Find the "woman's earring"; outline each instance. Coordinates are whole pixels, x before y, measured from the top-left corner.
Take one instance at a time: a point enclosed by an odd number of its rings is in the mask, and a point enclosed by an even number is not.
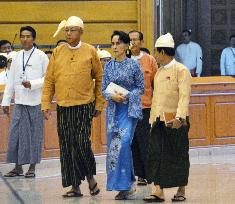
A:
[[[129,58],[131,58],[131,51],[132,50],[128,49],[126,51],[126,56]]]

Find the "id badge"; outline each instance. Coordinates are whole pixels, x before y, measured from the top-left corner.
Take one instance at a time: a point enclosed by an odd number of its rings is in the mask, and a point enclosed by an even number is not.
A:
[[[25,74],[23,73],[20,78],[23,80],[21,81],[27,81],[27,78]]]

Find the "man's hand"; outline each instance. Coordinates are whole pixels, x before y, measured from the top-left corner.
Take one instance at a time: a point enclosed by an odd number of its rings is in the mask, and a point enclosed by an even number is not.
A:
[[[101,111],[97,110],[95,110],[93,114],[94,117],[99,117],[97,116],[101,115]]]
[[[118,103],[122,103],[127,100],[126,99],[123,95],[124,94],[119,93],[115,93],[115,94],[111,96],[111,99],[116,102]]]
[[[46,110],[42,111],[43,113],[44,119],[49,120],[49,119],[51,116],[51,110]]]
[[[8,117],[10,113],[10,107],[8,106],[3,106],[2,109],[3,109],[3,113],[7,115]]]
[[[167,127],[178,129],[182,126],[182,122],[178,119],[174,119],[172,120],[167,123]]]
[[[31,84],[30,81],[23,81],[22,84],[25,88],[29,88],[30,89],[31,88]]]

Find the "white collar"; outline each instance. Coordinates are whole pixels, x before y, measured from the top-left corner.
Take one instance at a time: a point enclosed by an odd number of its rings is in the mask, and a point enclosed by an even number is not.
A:
[[[175,64],[176,62],[176,60],[174,58],[171,62],[164,66],[164,68],[169,68]]]
[[[68,47],[71,49],[77,49],[81,47],[82,42],[81,41],[78,43],[79,44],[74,47],[70,46],[67,42]]]
[[[182,43],[183,45],[188,46],[192,44],[192,41],[189,41],[189,43]]]
[[[144,53],[143,51],[140,51],[140,54],[137,56],[133,56],[132,54],[131,59],[138,60],[139,60],[143,57]]]
[[[23,50],[23,51],[26,55],[31,53],[32,52],[34,48],[36,49],[34,46],[29,50]]]
[[[5,77],[8,78],[9,71],[6,67],[0,74],[3,75],[7,76]]]

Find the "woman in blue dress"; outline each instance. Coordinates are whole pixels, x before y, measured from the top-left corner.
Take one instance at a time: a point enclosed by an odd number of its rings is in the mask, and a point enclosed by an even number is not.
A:
[[[139,63],[127,57],[126,52],[129,46],[130,40],[127,33],[120,31],[114,31],[111,37],[112,48],[115,58],[110,61],[105,65],[102,84],[102,94],[108,102],[106,113],[107,146],[107,159],[106,163],[107,175],[107,190],[110,191],[114,190],[119,192],[114,199],[121,200],[127,199],[133,195],[135,191],[133,187],[133,184],[135,180],[133,168],[131,145],[137,121],[142,118],[141,96],[144,92],[144,78]],[[124,88],[130,92],[126,95],[116,92],[112,94],[106,90],[108,85],[112,82]]]

